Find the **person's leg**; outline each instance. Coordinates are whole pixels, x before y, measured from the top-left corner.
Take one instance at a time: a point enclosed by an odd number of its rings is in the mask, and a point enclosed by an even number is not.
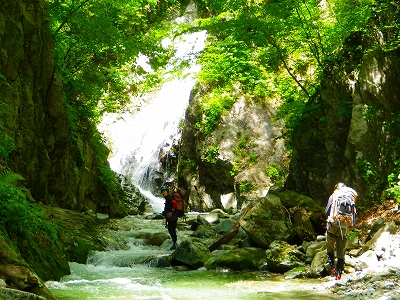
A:
[[[338,259],[336,268],[337,270],[336,279],[339,280],[341,279],[341,276],[344,270],[344,266],[345,262],[344,257],[345,259],[345,254],[347,243],[347,237],[345,236],[342,237],[344,238],[340,237],[337,240],[337,257]]]
[[[170,235],[173,242],[173,247],[172,245],[171,249],[175,249],[176,247],[177,237],[176,230],[177,222],[175,221],[168,221],[168,231]]]
[[[336,240],[334,235],[328,232],[327,235],[327,240],[326,244],[327,250],[327,255],[328,263],[330,267],[330,271],[331,275],[334,275],[336,273],[335,266],[335,262],[334,264],[335,259],[334,255],[335,245],[335,240]]]

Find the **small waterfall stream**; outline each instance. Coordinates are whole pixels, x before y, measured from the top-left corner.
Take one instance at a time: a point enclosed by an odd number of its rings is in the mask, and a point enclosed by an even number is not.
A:
[[[132,299],[136,300],[145,299],[169,300],[173,299],[192,300],[226,299],[249,300],[253,299],[286,300],[300,299],[317,300],[323,299],[328,300],[335,299],[324,290],[315,287],[322,282],[316,279],[300,280],[285,280],[283,275],[276,275],[265,272],[231,272],[227,270],[207,270],[203,268],[196,270],[181,270],[170,267],[160,268],[152,267],[152,261],[171,255],[169,238],[160,246],[150,246],[140,237],[149,233],[166,232],[163,220],[153,220],[147,219],[143,216],[135,216],[119,220],[118,230],[110,230],[104,234],[112,237],[116,244],[126,240],[127,248],[111,244],[108,252],[95,252],[90,255],[87,264],[70,263],[71,275],[66,276],[59,282],[47,282],[46,284],[53,294],[60,300],[65,300]],[[178,241],[190,235],[192,231],[181,228],[178,232]],[[193,218],[197,216],[188,216]]]
[[[196,64],[196,54],[203,49],[206,37],[206,31],[182,35],[182,40],[176,43],[176,52],[175,59],[188,61],[190,66],[186,68],[180,78],[167,81],[151,102],[143,106],[137,113],[109,114],[105,116],[99,129],[110,139],[113,152],[109,160],[111,168],[116,172],[125,176],[148,200],[156,213],[162,211],[163,205],[163,199],[152,194],[154,176],[158,176],[161,165],[159,158],[161,148],[165,153],[169,152],[174,142],[180,138],[178,130],[179,124],[182,119],[189,100],[190,94],[195,82],[195,76],[201,67]],[[170,63],[169,69],[173,69],[174,64]]]

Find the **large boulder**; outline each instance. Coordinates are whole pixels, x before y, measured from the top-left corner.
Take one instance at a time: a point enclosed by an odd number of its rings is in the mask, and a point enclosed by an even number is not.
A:
[[[327,257],[326,250],[324,250],[316,253],[313,259],[310,267],[310,271],[309,276],[312,277],[316,278],[320,276],[326,272],[325,265],[326,267],[327,261]]]
[[[275,241],[270,244],[269,248],[266,252],[267,259],[266,260],[268,269],[272,272],[283,273],[300,266],[305,266],[304,262],[306,258],[305,254],[303,253],[293,246],[283,241]]]
[[[317,253],[324,250],[325,252],[326,250],[326,241],[319,241],[317,242],[312,243],[307,247],[306,254],[307,258],[314,258]]]
[[[180,146],[181,168],[180,178],[185,184],[189,193],[189,205],[193,210],[206,211],[214,208],[233,209],[239,209],[243,208],[245,190],[238,188],[250,184],[258,196],[265,196],[266,192],[273,182],[265,170],[266,166],[279,166],[288,158],[284,140],[280,138],[284,125],[283,121],[271,120],[275,114],[275,107],[269,105],[267,114],[263,105],[243,96],[243,91],[236,89],[236,94],[231,96],[236,100],[218,120],[212,130],[212,134],[203,134],[201,127],[208,120],[201,120],[205,116],[203,99],[208,97],[208,86],[200,83],[192,94],[192,98],[186,112]]]
[[[232,219],[227,219],[220,222],[220,223],[215,226],[214,227],[215,232],[219,233],[220,234],[224,234],[231,230],[234,225],[235,225],[236,221]]]
[[[268,195],[261,199],[247,214],[240,222],[240,226],[245,230],[248,235],[255,243],[264,248],[267,249],[272,241],[276,240],[291,241],[294,235],[292,230],[290,227],[287,213],[278,196],[272,195]]]
[[[190,240],[183,240],[179,245],[172,255],[172,259],[171,263],[173,266],[182,265],[190,266],[192,268],[197,269],[204,266],[205,262],[210,258],[211,254],[206,245],[194,239]]]
[[[272,191],[270,192],[279,197],[282,203],[290,212],[293,220],[293,226],[299,238],[305,238],[309,241],[311,237],[315,237],[315,234],[321,234],[325,233],[326,227],[325,207],[320,205],[317,201],[307,196],[298,193],[292,190],[287,190],[283,191]]]
[[[1,288],[0,286],[0,300],[6,300],[10,299],[15,300],[45,300],[47,299],[43,297],[38,295],[14,289],[6,288]]]
[[[47,299],[55,299],[47,288],[44,283],[28,265],[0,235],[0,277],[10,286],[21,291],[32,293],[42,296]],[[8,289],[0,288],[0,299],[29,299],[27,298],[21,298],[15,297],[17,292],[14,293]],[[39,297],[34,298],[35,295],[31,295],[31,299],[44,299]],[[26,296],[31,294],[23,293]]]
[[[258,270],[260,265],[264,263],[266,259],[266,254],[264,249],[258,248],[240,248],[226,251],[217,251],[213,252],[213,256],[206,262],[205,267],[208,269],[228,269],[237,271],[250,270]]]

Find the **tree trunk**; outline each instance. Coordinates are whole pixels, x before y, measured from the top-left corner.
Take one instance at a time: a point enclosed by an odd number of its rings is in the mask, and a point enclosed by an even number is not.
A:
[[[226,233],[212,244],[212,245],[208,247],[209,251],[211,252],[219,248],[220,246],[229,242],[236,236],[239,230],[241,218],[242,220],[246,214],[250,211],[251,207],[247,207],[243,212],[242,214],[236,222],[234,226]]]

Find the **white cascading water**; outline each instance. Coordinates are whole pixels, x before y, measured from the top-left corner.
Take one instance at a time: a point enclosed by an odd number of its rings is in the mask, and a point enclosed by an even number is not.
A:
[[[113,153],[109,159],[111,168],[116,172],[128,178],[131,182],[147,199],[155,212],[162,212],[164,200],[152,194],[151,189],[152,184],[149,180],[154,172],[160,169],[159,155],[162,148],[168,153],[174,141],[180,138],[178,127],[189,101],[190,93],[196,81],[195,77],[200,68],[196,63],[196,54],[204,48],[206,32],[202,31],[183,35],[180,41],[176,43],[176,53],[174,59],[188,60],[190,65],[183,73],[181,78],[167,81],[153,100],[133,115],[129,113],[119,114],[107,114],[99,128],[109,139]],[[172,69],[173,65],[168,66]]]

